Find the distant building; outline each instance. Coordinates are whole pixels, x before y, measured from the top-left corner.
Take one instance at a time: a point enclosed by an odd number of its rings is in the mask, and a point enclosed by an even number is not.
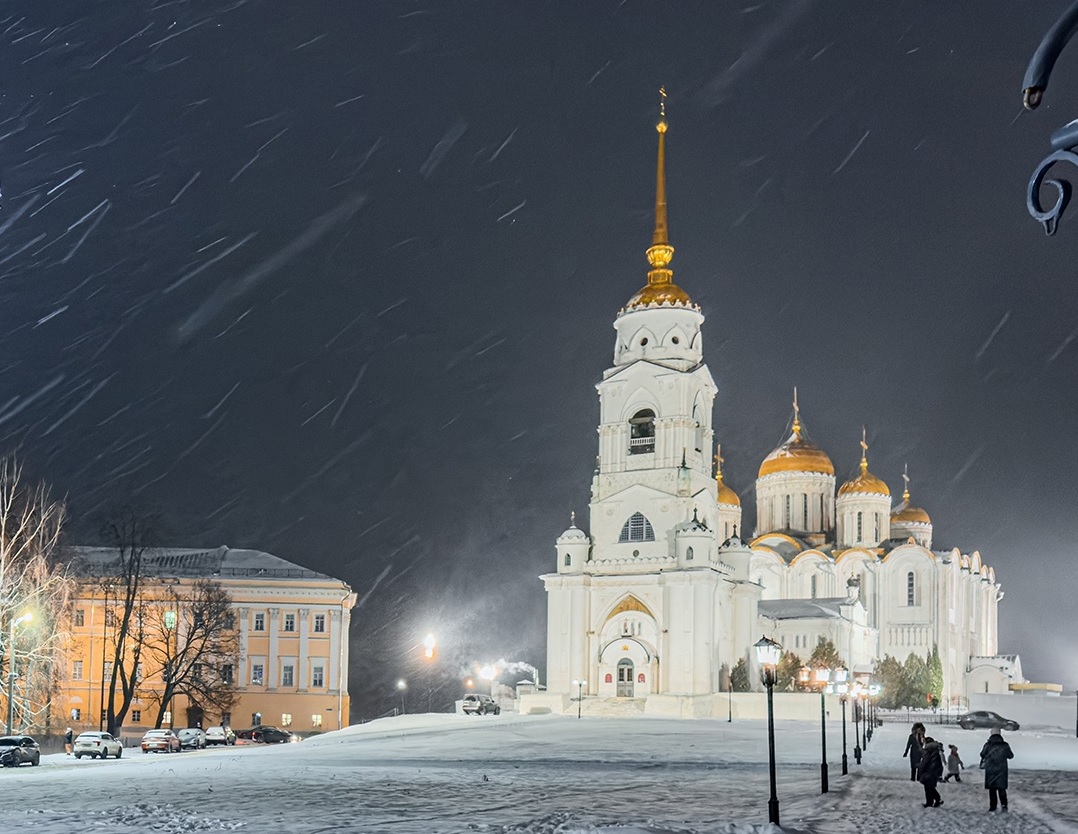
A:
[[[223,722],[239,729],[262,723],[304,733],[337,729],[348,724],[349,700],[347,685],[349,621],[356,596],[344,582],[264,552],[223,547],[211,550],[168,548],[147,550],[142,559],[143,595],[152,604],[165,607],[177,604],[199,579],[218,581],[231,597],[239,643],[238,664],[216,672],[234,678],[239,697],[228,715],[209,714],[180,694],[174,698],[162,727],[210,726]],[[77,731],[102,727],[117,623],[122,615],[121,607],[108,588],[89,580],[116,575],[117,550],[107,548],[76,547],[73,567],[82,581],[73,609],[67,674],[53,702],[53,716],[58,706],[64,715],[55,720],[66,721]],[[136,699],[124,722],[124,734],[131,735],[154,726],[165,671],[146,662],[140,674]]]
[[[660,121],[655,222],[646,283],[616,315],[613,363],[599,382],[598,458],[591,488],[590,533],[573,525],[557,539],[557,569],[542,577],[548,594],[547,691],[567,708],[578,687],[587,695],[608,699],[637,699],[644,708],[702,715],[727,710],[717,696],[724,691],[726,674],[743,658],[754,667],[751,645],[764,633],[807,661],[819,641],[831,640],[853,673],[864,676],[888,653],[902,662],[911,652],[925,657],[937,646],[944,670],[943,704],[965,701],[972,692],[1004,692],[1022,676],[1015,656],[997,656],[997,606],[1002,594],[994,572],[977,553],[933,550],[930,515],[911,504],[908,478],[901,502],[893,506],[889,486],[869,471],[865,437],[859,469],[839,487],[830,457],[807,438],[796,396],[787,438],[763,459],[755,483],[757,512],[755,536],[743,541],[741,499],[723,480],[720,455],[714,454],[713,407],[717,387],[702,355],[703,314],[685,290],[674,283],[666,215],[665,118]]]

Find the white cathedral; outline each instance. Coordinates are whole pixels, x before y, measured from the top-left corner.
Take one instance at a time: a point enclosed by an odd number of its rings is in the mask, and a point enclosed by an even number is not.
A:
[[[659,120],[655,226],[646,283],[617,315],[613,363],[597,386],[600,408],[598,461],[591,488],[590,534],[573,525],[557,539],[557,571],[542,576],[548,596],[547,693],[564,701],[582,694],[602,699],[678,698],[697,716],[723,711],[724,674],[743,657],[753,665],[751,646],[765,634],[806,660],[819,640],[831,640],[854,675],[868,676],[877,660],[891,654],[901,662],[913,651],[925,658],[936,645],[944,668],[944,703],[963,703],[972,693],[1000,693],[1022,678],[1018,656],[997,655],[997,610],[1002,594],[993,569],[976,553],[933,550],[930,515],[911,504],[907,477],[902,501],[893,507],[889,486],[870,472],[863,435],[860,473],[837,488],[833,462],[807,435],[795,397],[790,435],[761,462],[756,483],[757,526],[751,540],[743,533],[741,499],[723,480],[719,453],[712,473],[714,379],[702,359],[703,315],[685,291],[674,283],[666,214],[665,115]]]

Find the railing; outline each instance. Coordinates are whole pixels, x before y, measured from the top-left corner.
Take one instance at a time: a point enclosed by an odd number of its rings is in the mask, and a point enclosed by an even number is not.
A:
[[[629,440],[629,455],[636,454],[653,453],[655,446],[655,437],[636,437]]]

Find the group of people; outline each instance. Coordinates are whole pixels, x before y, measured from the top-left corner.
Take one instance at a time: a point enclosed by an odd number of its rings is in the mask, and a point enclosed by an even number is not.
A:
[[[927,735],[924,724],[914,723],[903,755],[909,757],[911,781],[920,781],[924,787],[925,797],[924,807],[940,807],[944,802],[936,787],[940,781],[948,782],[953,776],[956,782],[961,783],[961,770],[965,768],[956,745],[950,743],[948,753],[944,754],[942,743]],[[1008,762],[1014,756],[1010,746],[1002,737],[1000,730],[994,728],[980,753],[980,765],[984,772],[984,786],[989,792],[990,813],[998,809],[1007,812]]]

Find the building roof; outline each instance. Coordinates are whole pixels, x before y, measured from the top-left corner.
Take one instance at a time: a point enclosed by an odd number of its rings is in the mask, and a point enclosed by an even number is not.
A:
[[[836,619],[843,618],[841,607],[850,604],[850,599],[845,597],[832,598],[800,599],[778,600],[763,600],[758,603],[758,612],[759,616],[774,620],[809,619]]]
[[[322,573],[304,567],[265,552],[251,549],[237,549],[222,546],[213,549],[177,548],[149,548],[143,556],[142,569],[144,575],[163,577],[198,578],[218,578],[315,579],[341,581]],[[72,548],[73,556],[71,562],[76,574],[84,576],[105,575],[117,569],[119,560],[116,548],[76,546]]]

